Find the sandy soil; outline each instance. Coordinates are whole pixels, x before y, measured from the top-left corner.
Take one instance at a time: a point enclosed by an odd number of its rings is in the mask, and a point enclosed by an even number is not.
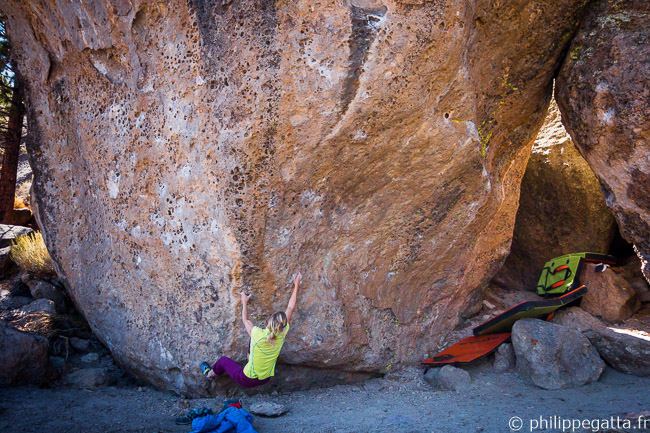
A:
[[[510,432],[509,422],[512,417],[519,417],[524,425],[519,431],[559,432],[563,431],[642,432],[637,426],[638,412],[648,417],[645,431],[650,431],[650,378],[641,378],[623,374],[608,368],[597,383],[568,390],[547,391],[528,383],[514,372],[496,373],[485,363],[468,369],[473,381],[471,388],[462,392],[434,391],[422,379],[422,371],[414,368],[356,385],[349,385],[276,395],[241,396],[244,406],[258,400],[272,401],[285,405],[290,412],[278,418],[255,417],[254,427],[260,432]],[[218,409],[226,395],[210,399],[188,400],[148,388],[130,385],[121,387],[108,387],[92,391],[61,387],[46,389],[27,387],[0,390],[0,432],[189,432],[191,427],[175,425],[174,418],[185,413],[190,408],[206,406]],[[561,428],[563,420],[589,420],[589,427],[574,430]],[[626,415],[634,417],[629,428],[613,429],[603,423],[621,416],[619,427],[625,427],[623,419]],[[534,428],[541,418],[548,424]]]

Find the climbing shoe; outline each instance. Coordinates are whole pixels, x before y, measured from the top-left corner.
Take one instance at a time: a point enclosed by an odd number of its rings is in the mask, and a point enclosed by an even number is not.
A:
[[[213,413],[212,409],[205,407],[201,407],[203,408],[189,410],[186,415],[182,417],[176,418],[175,422],[179,425],[184,425],[191,424],[194,419],[203,417],[208,415],[212,415]]]
[[[205,362],[202,362],[200,366],[202,372],[207,378],[208,373],[211,371],[211,367],[209,363]]]

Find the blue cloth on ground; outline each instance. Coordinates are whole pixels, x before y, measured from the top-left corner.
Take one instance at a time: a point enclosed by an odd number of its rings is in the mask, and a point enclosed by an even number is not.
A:
[[[252,427],[253,416],[245,410],[234,407],[230,407],[217,415],[208,415],[204,417],[194,419],[192,423],[192,433],[259,433]]]

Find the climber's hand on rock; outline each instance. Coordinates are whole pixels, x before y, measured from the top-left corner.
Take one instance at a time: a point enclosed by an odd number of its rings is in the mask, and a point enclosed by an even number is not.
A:
[[[253,295],[247,292],[241,292],[241,300],[243,303],[247,303],[251,297]]]
[[[293,281],[295,287],[299,286],[302,278],[302,275],[299,271],[298,273],[293,275]]]

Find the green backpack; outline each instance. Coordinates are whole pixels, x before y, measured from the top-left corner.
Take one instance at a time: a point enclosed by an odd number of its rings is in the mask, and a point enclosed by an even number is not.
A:
[[[616,265],[616,258],[608,255],[584,252],[564,255],[553,259],[547,262],[544,267],[537,285],[537,294],[546,297],[562,295],[580,286],[579,278],[582,268],[584,262],[599,263],[604,263],[612,266]]]

